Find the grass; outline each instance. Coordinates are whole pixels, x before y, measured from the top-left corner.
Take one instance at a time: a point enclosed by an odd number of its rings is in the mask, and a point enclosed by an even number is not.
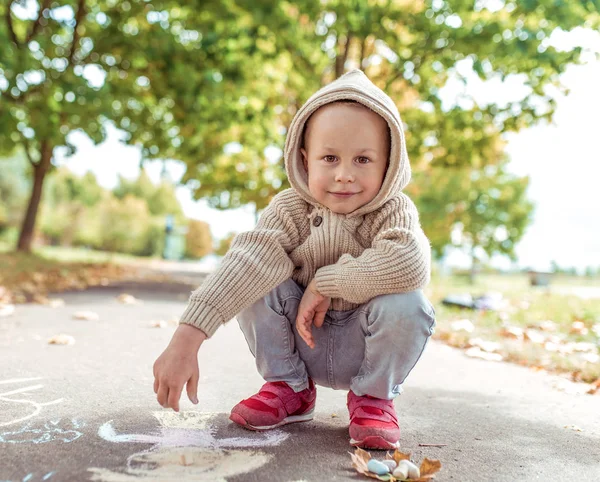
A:
[[[505,359],[524,365],[560,372],[569,372],[576,381],[592,382],[600,378],[600,363],[586,361],[579,352],[565,353],[550,351],[555,344],[535,343],[527,339],[521,340],[509,339],[503,333],[503,327],[509,326],[524,329],[539,329],[538,323],[550,320],[556,325],[556,331],[539,331],[550,341],[562,346],[574,347],[573,343],[582,342],[594,344],[600,349],[600,334],[596,334],[592,328],[600,325],[600,298],[583,299],[567,292],[577,286],[600,287],[599,279],[563,275],[553,278],[549,287],[531,287],[526,274],[480,275],[475,286],[470,285],[466,279],[459,277],[435,277],[426,291],[436,309],[437,327],[434,337],[457,347],[464,348],[472,346],[471,341],[475,338],[501,343],[501,347],[498,351]],[[449,294],[468,293],[475,297],[489,291],[501,292],[507,303],[504,309],[497,311],[473,311],[442,305],[442,299]],[[468,319],[475,325],[472,332],[454,330],[451,323],[460,319]],[[588,333],[573,329],[573,322],[582,322]]]

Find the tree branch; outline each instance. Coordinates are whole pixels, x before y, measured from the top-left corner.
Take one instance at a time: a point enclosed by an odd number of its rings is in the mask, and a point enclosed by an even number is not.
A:
[[[11,38],[13,42],[18,48],[22,47],[16,35],[12,22],[11,9],[13,2],[14,1],[9,1],[5,14],[5,18],[8,30]]]
[[[40,7],[37,18],[34,23],[30,32],[28,36],[26,37],[25,44],[28,44],[34,37],[37,33],[41,25],[41,21],[43,17],[43,12],[50,7],[52,0],[44,0]]]
[[[75,18],[75,25],[73,33],[73,37],[70,51],[68,59],[70,66],[73,62],[73,58],[79,38],[78,28],[82,20],[85,15],[85,0],[78,0],[78,9]]]
[[[38,164],[38,162],[35,162],[31,156],[30,151],[30,147],[28,139],[25,137],[23,133],[19,131],[24,148],[26,156],[31,165],[35,168]]]

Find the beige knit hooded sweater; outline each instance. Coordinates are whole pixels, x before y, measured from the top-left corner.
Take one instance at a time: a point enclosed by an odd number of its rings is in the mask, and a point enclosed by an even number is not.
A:
[[[261,298],[290,277],[305,288],[314,277],[319,293],[332,298],[331,310],[352,310],[378,295],[411,291],[424,287],[430,280],[430,245],[420,226],[418,214],[413,202],[401,191],[409,181],[411,174],[400,115],[392,99],[371,82],[361,70],[353,70],[316,92],[295,115],[287,135],[284,152],[286,171],[292,187],[277,194],[262,213],[254,230],[238,234],[220,265],[192,295],[179,323],[191,324],[212,337],[218,327]],[[349,214],[336,214],[317,202],[310,194],[300,151],[303,128],[310,115],[321,106],[341,99],[350,99],[363,104],[384,118],[390,127],[391,143],[389,166],[378,195],[370,202]]]

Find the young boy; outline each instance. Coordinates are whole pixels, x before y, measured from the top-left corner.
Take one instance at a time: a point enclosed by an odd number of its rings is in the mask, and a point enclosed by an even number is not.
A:
[[[276,195],[262,214],[254,231],[238,234],[219,268],[192,294],[173,339],[154,365],[154,387],[159,404],[177,410],[184,383],[191,401],[197,403],[198,364],[197,355],[201,343],[235,315],[256,360],[258,371],[267,382],[259,392],[232,408],[230,419],[248,429],[264,430],[313,418],[317,385],[348,390],[350,444],[367,448],[392,449],[398,446],[400,431],[392,399],[402,391],[402,384],[418,360],[435,326],[434,309],[421,290],[430,280],[430,246],[420,226],[415,204],[401,191],[410,180],[410,168],[400,116],[394,102],[359,70],[353,70],[316,92],[295,115],[285,141],[285,169],[292,187]]]

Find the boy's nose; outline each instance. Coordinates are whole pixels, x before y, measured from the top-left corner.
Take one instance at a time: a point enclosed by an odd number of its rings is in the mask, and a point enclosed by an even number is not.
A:
[[[338,182],[353,182],[354,180],[354,175],[351,169],[341,166],[336,170],[335,176],[335,180]]]

